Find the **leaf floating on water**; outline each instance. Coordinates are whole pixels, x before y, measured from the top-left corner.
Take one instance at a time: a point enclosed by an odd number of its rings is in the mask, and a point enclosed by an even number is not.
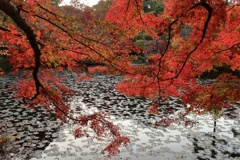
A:
[[[81,155],[83,156],[87,156],[89,154],[86,152],[82,152]]]

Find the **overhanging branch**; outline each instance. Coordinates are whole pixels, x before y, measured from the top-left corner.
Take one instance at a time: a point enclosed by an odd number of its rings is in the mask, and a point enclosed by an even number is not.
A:
[[[197,4],[192,7],[187,11],[189,11],[199,6],[203,6],[208,12],[208,15],[206,20],[204,24],[203,30],[202,31],[202,35],[198,45],[195,47],[194,48],[192,51],[187,54],[187,56],[184,61],[180,69],[176,75],[170,78],[166,79],[163,80],[170,80],[172,81],[180,75],[186,65],[189,58],[190,58],[191,54],[195,52],[202,43],[205,37],[209,22],[210,22],[212,16],[212,12],[213,10],[211,6],[207,3],[206,2],[205,0],[201,0],[200,3]]]
[[[38,73],[40,66],[40,60],[41,52],[39,48],[38,43],[36,40],[36,36],[31,28],[26,22],[24,18],[20,15],[19,10],[11,1],[7,0],[1,0],[0,3],[0,10],[1,10],[7,14],[17,25],[20,29],[24,31],[34,52],[35,65],[32,74],[35,82],[36,92],[36,93],[32,99],[33,99],[39,95],[40,93],[40,88],[44,88],[43,87],[38,78]]]

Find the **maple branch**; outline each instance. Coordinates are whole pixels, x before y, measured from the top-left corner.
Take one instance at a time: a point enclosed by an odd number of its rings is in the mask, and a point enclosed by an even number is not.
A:
[[[54,16],[58,19],[58,17],[60,17],[66,19],[65,17],[61,16],[58,15],[51,11],[39,4],[38,5],[39,7],[46,12],[47,12]],[[80,35],[81,37],[87,40],[89,40],[103,45],[107,45],[108,47],[108,45],[102,42],[100,42],[96,40],[86,37],[81,34]],[[63,23],[61,23],[62,25],[68,29],[68,27]],[[28,11],[22,9],[24,12],[28,13]],[[59,25],[55,26],[59,28],[60,26]],[[36,13],[35,16],[37,16]],[[39,16],[38,18],[40,18]],[[53,25],[55,24],[53,24],[51,23]],[[72,29],[71,31],[73,31]],[[50,23],[49,21],[48,22]]]
[[[10,30],[0,26],[0,30],[10,32]]]
[[[73,50],[70,50],[66,48],[62,48],[62,50],[65,50],[80,54],[86,55],[87,56],[91,59],[93,60],[91,56],[90,58],[90,55],[81,53]],[[7,32],[11,32],[9,29],[5,28],[4,28],[0,26],[0,30],[6,31]],[[87,71],[87,67],[84,65],[85,64],[79,61],[75,61],[79,63],[80,63],[82,67],[84,67]],[[37,42],[38,44],[44,47],[45,46],[42,42],[38,41]],[[18,37],[22,37],[22,35],[18,34],[13,34]],[[36,95],[32,98],[30,99],[35,99],[36,97]],[[27,101],[25,100],[24,100],[25,102]],[[42,85],[41,87],[43,88]]]
[[[2,30],[8,32],[12,32],[8,29],[0,26],[0,30]],[[45,46],[42,42],[38,41],[37,42],[38,44],[42,46]],[[22,37],[22,35],[20,34],[13,34],[18,37]]]
[[[144,25],[144,21],[143,21],[141,13],[139,9],[139,5],[137,1],[138,0],[134,0],[137,6],[137,10],[141,20],[143,23]]]
[[[183,12],[182,14],[173,21],[172,21],[168,27],[168,39],[167,44],[164,51],[163,51],[162,55],[163,55],[160,59],[161,62],[161,58],[162,59],[164,55],[167,51],[169,47],[171,39],[171,29],[172,27],[179,19],[180,18],[184,16]],[[201,3],[198,3],[193,6],[189,8],[190,9],[186,11],[188,12],[197,7],[201,5]]]
[[[202,4],[201,4],[208,12],[208,16],[205,22],[203,31],[201,32],[203,32],[202,37],[200,41],[200,45],[201,44],[206,34],[206,31],[209,23],[212,16],[212,12],[213,10],[211,6],[207,3],[206,2]]]
[[[7,14],[17,25],[20,29],[24,31],[34,52],[35,65],[32,74],[35,82],[36,92],[36,93],[32,99],[36,98],[40,93],[40,87],[43,88],[43,87],[38,78],[38,73],[40,66],[40,60],[41,52],[38,46],[38,44],[36,40],[36,36],[30,26],[26,23],[25,19],[21,16],[19,11],[19,7],[16,7],[11,1],[7,0],[1,0],[0,3],[0,10],[1,10]]]
[[[202,42],[205,37],[207,28],[209,23],[212,16],[212,8],[205,0],[201,0],[200,2],[194,5],[187,10],[186,13],[199,6],[203,6],[208,12],[208,15],[206,20],[204,24],[204,26],[202,32],[202,36],[198,45],[189,53],[188,54],[183,63],[179,71],[175,76],[170,78],[164,79],[159,78],[159,76],[161,69],[161,64],[162,60],[168,49],[170,45],[171,41],[171,29],[172,27],[179,19],[180,18],[184,16],[184,13],[183,13],[173,21],[172,21],[168,27],[168,37],[167,44],[164,51],[162,52],[161,56],[158,60],[158,71],[155,77],[157,80],[159,92],[159,103],[161,98],[160,94],[161,94],[160,87],[160,83],[161,79],[163,81],[171,80],[170,85],[173,81],[173,80],[179,76],[186,64],[188,60],[192,53],[194,53],[202,43]]]
[[[231,49],[237,46],[239,49],[240,47],[239,48],[240,43],[237,43],[228,48],[221,50],[220,50],[216,52],[213,53],[218,53],[226,51]]]
[[[60,50],[64,50],[73,52],[79,54],[87,56],[93,61],[94,61],[92,57],[88,54],[87,54],[80,52],[70,49],[62,47]]]
[[[58,15],[57,15],[51,11],[50,11],[38,3],[37,6],[41,8],[43,10],[51,14],[57,18],[59,17],[64,18],[66,18]]]
[[[134,0],[136,4],[138,15],[139,13],[140,18],[144,25],[145,25],[143,20],[142,17],[141,13],[139,9],[139,5],[137,1],[138,0]],[[127,9],[126,7],[125,15],[127,11],[128,11],[130,3],[131,0],[128,0]]]
[[[50,95],[52,94],[49,94],[47,90],[44,89],[43,91],[50,99],[52,103],[56,108],[58,110],[67,118],[72,121],[77,122],[81,124],[81,122],[86,121],[93,121],[93,119],[100,122],[101,123],[106,127],[108,128],[110,132],[113,136],[114,141],[116,137],[120,136],[119,129],[117,131],[113,129],[118,129],[114,127],[115,125],[111,124],[113,125],[109,124],[112,122],[108,122],[102,114],[101,116],[103,117],[97,117],[99,116],[92,117],[91,115],[83,117],[85,118],[83,119],[79,119],[75,118],[72,116],[68,114],[62,109],[59,107],[57,103],[55,103],[54,98]],[[103,150],[101,153],[102,153],[105,151]],[[66,109],[70,109],[69,107]]]
[[[12,31],[8,29],[0,26],[0,30],[2,30],[6,32],[10,32]],[[20,34],[14,34],[14,36],[21,37],[23,36]]]
[[[161,60],[167,51],[171,42],[171,29],[173,25],[177,22],[180,17],[177,18],[173,21],[172,21],[168,27],[168,39],[167,44],[164,51],[161,55],[162,55],[160,59],[161,62]]]
[[[202,36],[198,45],[190,52],[189,52],[182,65],[178,73],[173,77],[165,79],[163,80],[170,80],[172,81],[180,75],[184,68],[188,60],[192,53],[194,53],[202,43],[205,37],[208,25],[212,16],[212,12],[213,10],[211,6],[203,0],[200,0],[202,1],[198,4],[197,4],[190,8],[190,10],[199,6],[203,6],[208,12],[208,15],[206,20],[204,24],[204,26],[202,32]]]
[[[225,12],[228,12],[232,10],[235,6],[236,6],[238,5],[233,5]]]
[[[167,44],[165,48],[165,49],[161,55],[161,56],[158,61],[159,61],[158,64],[158,72],[156,76],[157,80],[158,88],[159,92],[158,90],[158,100],[160,105],[161,99],[161,90],[160,83],[161,79],[160,81],[159,75],[161,70],[161,66],[162,60],[168,49],[171,42],[171,29],[173,25],[177,22],[179,18],[183,16],[182,14],[181,16],[177,18],[173,21],[172,21],[168,27],[168,39]]]
[[[36,36],[30,26],[28,25],[20,14],[18,8],[15,7],[13,3],[8,0],[1,0],[0,3],[0,10],[1,10],[11,17],[13,21],[17,24],[18,27],[24,31],[34,52],[35,63],[35,67],[32,74],[35,82],[36,90],[36,94],[30,99],[32,100],[37,97],[40,93],[40,88],[42,88],[44,93],[51,99],[54,106],[63,114],[67,117],[72,119],[73,120],[80,122],[82,120],[74,119],[74,118],[70,116],[55,103],[53,99],[54,99],[44,88],[40,82],[38,78],[38,73],[40,65],[41,64],[40,61],[41,52],[38,45],[36,38]],[[119,136],[119,132],[114,131],[114,127],[105,121],[101,119],[96,119],[107,127],[108,127],[113,136]],[[75,38],[71,37],[72,38],[76,40]],[[89,118],[89,120],[93,120],[91,119]]]
[[[116,69],[118,71],[122,73],[126,73],[128,71],[123,71],[120,66],[116,66],[118,65],[112,63],[109,59],[104,56],[99,52],[93,48],[81,41],[75,38],[66,30],[60,26],[43,17],[35,14],[35,16],[53,25],[65,33],[72,39],[85,47],[89,49],[101,57],[106,61],[107,61],[109,65]],[[21,9],[23,11],[27,13],[28,13],[28,11]]]
[[[62,47],[58,50],[63,50],[73,52],[79,54],[84,55],[88,57],[93,61],[94,61],[92,57],[88,54],[86,54],[73,50],[66,48]],[[75,62],[80,63],[81,66],[87,70],[87,68],[84,64],[83,62],[76,60],[74,60]],[[44,47],[45,45],[40,42],[38,42],[40,45]]]
[[[202,36],[199,43],[192,51],[187,54],[187,56],[184,61],[179,71],[174,77],[163,79],[159,78],[159,76],[161,69],[161,64],[162,60],[168,49],[171,42],[171,29],[174,24],[179,20],[179,18],[183,17],[184,15],[183,13],[173,21],[172,21],[168,27],[168,41],[166,46],[165,49],[161,55],[161,57],[157,60],[159,61],[158,66],[158,73],[157,73],[155,78],[157,78],[158,88],[159,92],[157,93],[159,94],[158,98],[159,104],[161,100],[160,82],[161,80],[164,81],[171,80],[170,83],[171,84],[172,84],[174,79],[178,77],[181,73],[186,65],[187,62],[192,53],[194,53],[202,43],[204,38],[205,38],[207,28],[209,23],[212,16],[212,8],[205,0],[201,0],[200,3],[198,3],[191,7],[186,11],[188,12],[195,8],[199,6],[203,6],[208,12],[208,15],[206,21],[205,20],[204,26],[202,32]]]
[[[157,83],[158,89],[158,100],[160,105],[161,99],[161,88],[160,84],[161,78],[160,80],[159,76],[161,69],[161,64],[162,60],[168,49],[170,45],[171,41],[171,29],[173,25],[177,22],[179,18],[183,16],[182,14],[181,16],[177,18],[173,21],[172,21],[168,27],[168,37],[167,44],[164,51],[163,52],[162,54],[161,52],[161,56],[158,60],[158,71],[156,75],[153,77],[157,79],[157,81],[156,82],[152,82],[147,85],[140,87],[142,88],[150,86],[153,84]]]
[[[127,9],[126,7],[125,15],[127,11],[128,11],[130,3],[130,0],[128,0]]]

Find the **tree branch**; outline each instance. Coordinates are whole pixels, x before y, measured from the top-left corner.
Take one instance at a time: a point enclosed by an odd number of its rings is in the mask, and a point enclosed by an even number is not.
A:
[[[184,68],[188,60],[192,53],[194,53],[197,49],[202,43],[205,37],[208,25],[210,21],[212,16],[212,12],[213,10],[211,6],[207,3],[206,2],[205,0],[200,0],[202,1],[198,4],[197,4],[190,8],[190,10],[199,6],[203,6],[208,12],[208,15],[206,20],[204,24],[204,26],[202,32],[202,36],[198,45],[190,52],[189,52],[182,65],[178,73],[173,77],[166,79],[163,80],[172,80],[172,81],[179,76],[182,71]]]
[[[240,47],[239,48],[240,43],[237,43],[228,48],[220,50],[216,52],[213,53],[218,53],[226,51],[231,49],[237,46],[239,49]]]
[[[36,40],[36,36],[31,28],[26,22],[24,18],[20,15],[19,10],[11,1],[7,0],[1,0],[0,3],[0,10],[1,10],[7,14],[17,25],[19,28],[23,30],[27,37],[32,48],[34,52],[35,65],[32,74],[35,82],[36,92],[36,93],[32,99],[33,99],[39,95],[40,93],[40,87],[43,88],[43,87],[38,78],[38,73],[40,66],[40,60],[41,52],[39,48],[38,44]]]
[[[71,39],[77,42],[83,46],[89,49],[98,55],[104,60],[112,67],[118,71],[122,73],[126,73],[128,71],[124,71],[123,72],[122,67],[118,66],[118,65],[111,62],[111,60],[110,60],[103,55],[95,49],[81,41],[76,38],[73,37],[69,31],[54,23],[46,18],[43,17],[39,15],[35,14],[34,16],[38,17],[38,18],[43,20],[49,23],[59,29],[63,32],[67,34]],[[27,13],[28,13],[28,11],[21,9],[23,11]],[[83,35],[79,35],[82,37],[86,39],[88,38],[81,36]],[[93,40],[91,40],[95,42],[97,41]]]

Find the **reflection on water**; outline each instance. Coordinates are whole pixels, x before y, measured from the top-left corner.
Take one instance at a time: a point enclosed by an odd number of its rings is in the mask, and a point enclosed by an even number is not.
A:
[[[162,127],[156,128],[153,127],[156,120],[159,120],[161,115],[155,116],[149,116],[145,109],[151,104],[151,101],[143,99],[126,97],[117,93],[114,86],[120,78],[101,75],[95,76],[92,81],[85,81],[77,83],[73,83],[74,74],[66,75],[68,78],[67,84],[77,91],[77,95],[69,102],[77,114],[86,114],[99,111],[104,111],[111,115],[112,121],[121,127],[123,135],[129,137],[131,141],[129,145],[121,148],[121,153],[112,159],[129,159],[144,160],[149,159],[153,160],[170,159],[208,159],[212,158],[217,159],[235,159],[240,158],[240,128],[239,109],[228,111],[226,115],[215,121],[208,115],[203,116],[189,115],[189,118],[196,120],[200,123],[192,128],[174,124],[166,128]],[[1,117],[4,117],[0,122],[5,124],[9,130],[17,130],[14,132],[25,136],[24,141],[18,140],[16,144],[21,151],[22,159],[27,159],[31,157],[32,160],[41,159],[53,160],[56,159],[64,160],[81,159],[107,159],[107,156],[100,152],[106,147],[111,140],[107,136],[103,141],[82,137],[84,138],[75,139],[72,134],[74,127],[72,124],[65,124],[59,128],[60,124],[42,110],[32,111],[31,112],[21,108],[15,116],[14,114],[19,107],[16,100],[12,99],[10,105],[8,102],[9,98],[5,97],[0,99],[0,103],[6,107],[0,111]],[[169,101],[161,105],[169,106],[176,110],[180,110],[182,106],[178,99],[172,98]],[[27,152],[28,148],[32,148]],[[6,112],[9,115],[5,116]],[[92,136],[95,133],[91,132]],[[25,147],[30,145],[32,147]]]
[[[0,160],[5,160],[6,158],[13,159],[31,159],[35,154],[40,153],[58,136],[57,131],[59,130],[60,122],[55,119],[51,113],[46,113],[42,107],[37,107],[36,110],[31,109],[27,109],[21,102],[11,97],[15,92],[7,92],[6,89],[12,86],[12,84],[16,77],[8,75],[12,78],[4,78],[0,85],[0,124],[2,125],[0,137],[4,136],[11,137],[15,137],[15,141],[9,144],[8,148],[13,148],[14,154],[10,155],[6,151],[1,154]]]

